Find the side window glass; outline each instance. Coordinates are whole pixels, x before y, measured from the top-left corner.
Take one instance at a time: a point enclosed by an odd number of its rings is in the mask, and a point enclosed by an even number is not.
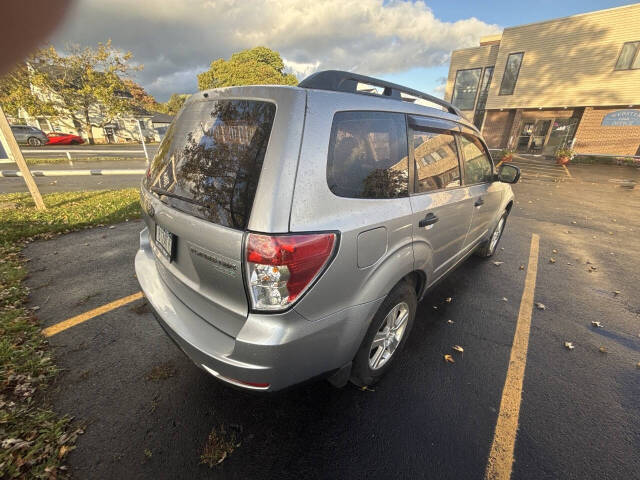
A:
[[[464,159],[465,184],[483,183],[492,181],[492,169],[491,162],[481,142],[476,137],[465,135],[460,136]]]
[[[460,187],[460,174],[456,144],[454,134],[436,131],[419,130],[412,132],[412,141],[414,146],[415,178],[415,192],[420,193],[449,188]]]
[[[327,166],[327,182],[332,192],[338,196],[354,198],[392,198],[408,196],[408,150],[405,119],[404,114],[380,112],[357,112],[339,112],[335,114],[332,127]]]

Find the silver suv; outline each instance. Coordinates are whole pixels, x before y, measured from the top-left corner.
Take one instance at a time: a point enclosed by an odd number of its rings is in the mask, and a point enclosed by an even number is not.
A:
[[[41,130],[35,127],[27,125],[12,125],[11,128],[17,143],[22,144],[26,144],[35,147],[47,144],[49,140],[46,134]]]
[[[215,89],[192,95],[168,130],[141,186],[141,199],[146,227],[141,233],[135,265],[138,280],[163,329],[196,364],[219,379],[244,389],[274,391],[314,377],[326,377],[338,387],[350,380],[358,385],[373,385],[390,368],[411,331],[418,303],[427,290],[472,253],[489,258],[495,251],[514,201],[510,185],[519,179],[518,167],[505,164],[496,172],[489,152],[478,131],[448,102],[387,82],[346,72],[328,71],[314,74],[297,87],[253,86]]]

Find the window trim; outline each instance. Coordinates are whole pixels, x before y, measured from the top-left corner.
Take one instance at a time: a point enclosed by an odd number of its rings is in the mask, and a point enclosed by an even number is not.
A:
[[[491,180],[487,182],[483,182],[467,183],[466,173],[463,165],[461,169],[461,173],[463,173],[463,186],[467,187],[479,185],[491,184],[495,182],[496,170],[493,159],[488,148],[486,144],[482,138],[471,131],[466,129],[460,132],[459,139],[460,156],[463,162],[466,162],[466,158],[464,154],[464,150],[462,147],[462,136],[471,137],[477,139],[481,144],[489,161],[491,168]]]
[[[458,170],[460,177],[460,185],[453,187],[446,187],[438,189],[421,192],[416,189],[417,172],[415,155],[414,153],[415,149],[412,141],[408,141],[409,151],[410,183],[410,196],[419,196],[460,189],[465,187],[462,170],[460,147],[458,137],[460,133],[457,126],[455,130],[424,125],[423,126],[408,124],[408,140],[412,140],[414,132],[426,131],[433,133],[442,133],[449,134],[453,137],[456,148],[456,153],[458,166]],[[407,115],[408,119],[411,116]]]
[[[614,65],[614,71],[623,71],[636,70],[640,69],[640,66],[634,68],[633,65],[638,59],[640,56],[640,40],[633,41],[629,41],[623,43],[616,58],[616,61]],[[617,66],[621,55],[624,49],[627,44],[637,44],[636,47],[635,53],[632,58],[630,62],[630,66],[627,68],[618,68]]]
[[[484,69],[484,67],[473,67],[475,68],[458,69],[455,76],[454,81],[451,99],[451,103],[462,111],[474,111],[479,91],[479,86],[481,82]],[[457,80],[458,76],[460,72],[471,71],[475,70],[479,70],[480,72],[476,86],[476,89],[474,97],[473,105],[471,109],[464,109],[454,103]]]
[[[498,95],[501,96],[508,96],[514,94],[521,69],[524,59],[525,51],[520,51],[518,52],[510,52],[507,56],[507,60],[506,60]],[[503,93],[503,88],[506,70],[508,65],[509,59],[512,55],[522,55],[518,69],[516,73],[515,78],[513,89],[510,93]]]

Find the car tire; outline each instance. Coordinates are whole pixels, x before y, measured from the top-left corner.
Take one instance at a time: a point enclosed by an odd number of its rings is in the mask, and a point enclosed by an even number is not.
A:
[[[506,211],[500,218],[497,223],[488,239],[477,247],[476,251],[474,253],[478,256],[484,258],[489,258],[493,256],[499,243],[505,228],[508,215]]]
[[[33,147],[38,147],[43,145],[43,141],[36,137],[29,137],[27,141],[28,145],[32,146]]]
[[[385,299],[372,319],[370,326],[354,359],[352,367],[350,381],[359,387],[375,385],[391,367],[401,352],[413,326],[417,307],[417,299],[415,289],[407,282],[403,281],[394,287]],[[392,323],[396,327],[395,331],[388,330]],[[406,320],[401,324],[401,317],[406,314]]]

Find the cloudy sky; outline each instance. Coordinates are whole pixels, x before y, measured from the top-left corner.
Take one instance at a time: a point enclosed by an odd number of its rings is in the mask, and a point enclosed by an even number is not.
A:
[[[212,60],[222,57],[226,58],[236,51],[261,45],[280,51],[288,68],[301,79],[318,69],[344,69],[370,75],[376,75],[442,96],[451,50],[476,45],[481,36],[501,31],[503,27],[615,6],[633,2],[599,0],[573,0],[532,2],[526,9],[522,3],[509,0],[437,0],[431,1],[367,0],[192,0],[78,0],[73,10],[51,41],[62,50],[67,43],[90,45],[111,38],[115,47],[133,52],[136,61],[144,65],[144,70],[136,75],[136,80],[160,101],[166,100],[171,93],[189,93],[197,89],[196,74],[207,69]]]

